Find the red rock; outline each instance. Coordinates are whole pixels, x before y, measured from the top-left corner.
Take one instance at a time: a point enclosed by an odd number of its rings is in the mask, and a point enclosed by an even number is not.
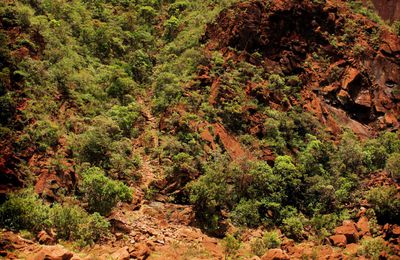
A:
[[[360,245],[353,243],[346,245],[345,252],[351,255],[356,255],[359,247],[360,247]]]
[[[329,238],[333,245],[336,246],[342,247],[346,246],[347,242],[346,236],[344,235],[332,235],[334,236],[330,236]]]
[[[29,257],[26,259],[31,260],[69,260],[73,258],[74,254],[63,247],[59,245],[55,245],[57,246],[47,246],[43,247],[40,251],[31,258]]]
[[[145,259],[149,256],[151,251],[149,247],[144,243],[137,243],[139,244],[135,244],[134,248],[131,250],[130,251],[130,257],[132,257],[135,259]]]
[[[363,216],[358,220],[357,225],[357,227],[359,231],[359,235],[362,236],[369,234],[370,230],[368,218],[364,216]]]
[[[400,236],[400,226],[398,225],[393,225],[391,232],[392,234],[396,236]]]
[[[44,244],[48,245],[54,243],[55,241],[55,239],[49,235],[46,231],[43,230],[39,232],[37,236],[38,241],[40,244]]]
[[[367,211],[365,207],[361,207],[358,213],[357,212],[357,217],[361,217],[365,215],[366,211]]]
[[[261,260],[288,260],[290,259],[288,255],[280,249],[269,249],[268,252],[261,257]]]
[[[128,251],[128,247],[124,247],[122,248],[121,248],[115,252],[111,255],[111,258],[117,260],[129,260],[130,258],[130,253]]]
[[[359,236],[356,224],[352,221],[344,221],[342,226],[336,228],[335,230],[335,234],[338,235],[345,235],[348,243],[355,243],[358,241],[359,237]]]
[[[362,90],[355,99],[355,103],[359,105],[361,105],[367,107],[371,107],[372,100],[370,95],[369,90]]]

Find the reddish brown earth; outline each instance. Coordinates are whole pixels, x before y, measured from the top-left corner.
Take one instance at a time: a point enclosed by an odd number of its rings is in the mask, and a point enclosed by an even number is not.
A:
[[[397,0],[372,0],[374,6],[381,17],[386,21],[388,20],[393,22],[400,19],[400,2]]]
[[[347,126],[361,136],[369,136],[382,129],[395,130],[399,128],[400,102],[400,39],[383,27],[379,44],[373,47],[361,30],[372,31],[380,26],[359,15],[350,12],[341,1],[328,0],[326,5],[316,5],[307,0],[298,2],[285,0],[274,1],[269,8],[264,2],[255,0],[237,5],[222,12],[214,24],[209,25],[203,40],[206,44],[206,51],[220,51],[226,60],[240,61],[245,60],[262,67],[268,72],[281,73],[286,75],[299,74],[304,87],[301,92],[301,100],[290,99],[285,103],[275,93],[266,92],[256,98],[283,112],[292,106],[299,105],[314,114],[335,138],[341,131],[341,126]],[[161,197],[160,202],[150,202],[143,199],[143,192],[139,187],[134,205],[120,205],[109,218],[112,225],[112,235],[102,243],[75,254],[71,245],[61,246],[52,246],[52,236],[42,232],[37,238],[25,239],[11,232],[1,232],[0,255],[8,259],[16,259],[28,256],[38,259],[130,259],[224,259],[222,241],[208,236],[193,225],[195,221],[191,207],[169,204]],[[14,154],[11,142],[7,140],[0,144],[2,155],[0,159],[1,183],[0,192],[5,193],[24,184],[24,175],[16,166],[20,160],[28,161],[37,178],[35,188],[38,193],[47,194],[49,200],[57,200],[57,189],[63,187],[72,190],[76,184],[77,178],[73,168],[73,162],[67,161],[59,162],[66,167],[52,168],[47,155],[39,153],[32,148],[19,154]],[[299,259],[316,256],[320,259],[346,259],[345,255],[356,256],[359,240],[371,234],[368,219],[363,215],[347,222],[335,230],[335,234],[322,244],[311,242],[295,243],[286,239],[280,249],[269,250],[261,259]],[[273,162],[274,156],[268,148],[260,155],[255,155],[240,144],[235,135],[219,123],[203,122],[190,124],[206,143],[204,151],[213,151],[220,144],[233,159],[251,159],[257,156]],[[329,35],[340,35],[345,31],[347,18],[354,18],[361,24],[354,32],[354,44],[360,45],[364,51],[362,55],[347,47],[346,43],[339,40],[334,45]],[[210,85],[211,91],[208,100],[211,105],[218,104],[220,98],[225,95],[219,87],[220,79],[210,75],[210,65],[200,69],[198,79]],[[396,253],[400,254],[400,228],[395,225],[386,225],[380,229]],[[249,118],[243,118],[251,122],[251,133],[255,135],[263,131],[263,115],[250,113]],[[250,230],[243,238],[245,245],[238,253],[248,260],[250,240],[263,234],[260,230]],[[371,186],[393,184],[385,173],[376,173],[366,185]],[[182,180],[160,180],[163,190],[173,191],[182,187]],[[41,53],[30,53],[25,48],[14,52],[15,57],[24,58],[27,54],[36,57]],[[394,14],[385,6],[382,16],[396,17],[398,8],[393,9]],[[333,57],[326,63],[313,57],[314,53]],[[246,87],[246,93],[250,96],[258,86],[249,82]],[[149,173],[143,176],[153,176],[152,168],[145,163],[142,170]],[[56,152],[65,153],[62,139]],[[178,108],[177,112],[182,116],[186,113],[184,108]],[[262,58],[254,57],[253,52],[259,52]],[[145,115],[146,120],[152,121],[151,115]],[[337,76],[332,80],[327,80],[333,74]],[[158,146],[158,140],[154,139],[154,147]],[[164,131],[162,119],[159,128]],[[19,108],[24,109],[22,100]],[[194,172],[192,178],[198,177]]]
[[[380,42],[375,46],[368,42],[368,37],[362,34],[359,28],[354,28],[354,44],[362,46],[364,55],[355,54],[354,49],[346,48],[347,43],[339,41],[334,45],[329,37],[331,34],[341,35],[347,27],[346,19],[352,18],[360,21],[362,29],[369,30],[380,27],[359,15],[353,13],[340,1],[327,1],[326,5],[317,5],[305,0],[301,4],[294,1],[273,1],[269,7],[262,1],[251,1],[236,5],[231,9],[223,11],[215,22],[207,28],[206,34],[203,40],[207,42],[208,50],[220,50],[227,59],[245,60],[256,65],[261,66],[269,73],[282,73],[286,75],[299,74],[304,85],[300,102],[305,109],[311,112],[335,135],[340,131],[340,126],[347,126],[362,136],[368,136],[380,129],[398,129],[400,109],[398,91],[400,80],[400,39],[384,27],[380,36]],[[261,101],[280,107],[284,110],[297,103],[293,100],[288,104],[281,104],[278,97],[266,92]],[[214,103],[219,91],[218,79],[211,79],[212,83],[210,103]],[[319,60],[312,57],[312,52],[331,57],[328,66]],[[253,52],[261,53],[262,58],[254,58]],[[240,56],[231,48],[241,51]],[[336,78],[329,81],[333,74]],[[210,79],[203,74],[202,78]],[[203,70],[204,74],[209,70]]]

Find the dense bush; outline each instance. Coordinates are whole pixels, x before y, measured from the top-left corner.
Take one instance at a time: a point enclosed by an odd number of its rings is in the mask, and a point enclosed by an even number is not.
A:
[[[30,188],[14,194],[10,194],[8,198],[4,203],[0,205],[0,226],[4,228],[8,228],[16,231],[25,230],[36,232],[50,228],[54,228],[59,239],[69,240],[77,242],[81,245],[87,245],[92,243],[105,236],[108,232],[109,225],[108,221],[97,213],[91,215],[78,206],[65,204],[56,204],[52,206],[45,204]]]
[[[15,194],[9,194],[8,199],[4,203],[0,205],[0,222],[1,226],[15,230],[21,230],[23,229],[35,231],[39,231],[48,227],[52,225],[49,218],[50,210],[49,206],[43,203],[41,199],[31,190],[27,189]]]
[[[366,197],[369,203],[371,203],[374,210],[377,216],[379,222],[384,223],[399,223],[400,217],[400,195],[395,186],[389,186],[387,187],[383,186],[381,187],[377,187],[372,189],[367,192]]]
[[[239,240],[232,235],[228,234],[223,240],[224,247],[224,251],[227,257],[234,257],[239,249],[240,249],[241,244]]]
[[[52,208],[50,217],[54,227],[57,232],[57,238],[68,240],[76,241],[82,245],[91,244],[107,234],[108,232],[109,225],[108,221],[101,216],[96,212],[91,215],[86,212],[80,207],[76,206],[61,205],[57,204]]]
[[[389,250],[385,243],[384,239],[380,237],[376,237],[378,238],[366,238],[361,241],[361,246],[358,250],[358,255],[369,257],[370,259],[377,260],[381,258],[379,257],[382,252],[388,252]]]
[[[386,169],[388,172],[395,180],[400,181],[400,153],[395,153],[391,154],[386,163]]]
[[[260,257],[264,255],[267,251],[268,249],[279,248],[282,242],[280,235],[277,231],[269,231],[265,232],[262,238],[257,238],[252,240],[251,243],[251,252]]]
[[[37,145],[39,150],[43,151],[47,149],[49,147],[53,147],[58,144],[58,140],[60,136],[58,125],[53,122],[47,121],[48,120],[44,121],[39,121],[34,125],[32,127],[29,132],[32,139],[36,144]]]
[[[110,213],[113,207],[120,201],[130,201],[132,198],[132,191],[125,185],[121,182],[112,180],[105,176],[104,171],[96,167],[92,167],[82,172],[82,183],[80,184],[80,188],[83,194],[84,199],[88,202],[88,210],[91,212],[98,212],[102,215],[106,215]]]
[[[11,122],[12,119],[16,112],[16,105],[11,93],[7,93],[4,95],[0,96],[0,122],[2,125],[6,125]]]

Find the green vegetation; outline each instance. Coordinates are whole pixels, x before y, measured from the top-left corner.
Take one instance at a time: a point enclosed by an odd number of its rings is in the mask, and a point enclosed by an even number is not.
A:
[[[367,200],[371,203],[376,214],[379,220],[383,223],[398,223],[400,216],[400,199],[398,195],[397,190],[395,186],[390,186],[386,187],[377,187],[372,189],[368,191],[366,196]]]
[[[388,252],[388,248],[385,244],[385,240],[380,237],[375,238],[363,239],[361,242],[361,247],[358,251],[358,254],[364,256],[368,257],[374,260],[377,260],[382,252]]]
[[[80,188],[84,195],[84,199],[88,202],[88,210],[91,212],[97,212],[103,215],[109,214],[114,206],[120,201],[124,201],[129,202],[132,198],[132,193],[130,189],[125,185],[119,181],[112,180],[106,177],[104,173],[101,169],[96,167],[92,167],[82,172],[82,182]]]
[[[236,239],[233,235],[228,234],[223,240],[224,244],[224,251],[227,257],[229,257],[226,259],[234,258],[241,245],[241,242]]]
[[[347,1],[353,12],[336,23],[333,32],[320,27],[320,35],[303,46],[302,36],[284,46],[285,57],[267,58],[268,51],[256,50],[240,51],[234,48],[238,39],[234,39],[220,52],[217,46],[206,46],[205,28],[224,9],[237,0],[188,1],[184,0],[49,0],[37,1],[17,0],[0,2],[0,146],[5,152],[6,166],[19,174],[16,182],[35,183],[37,176],[45,171],[63,178],[67,172],[78,176],[69,189],[61,187],[51,203],[27,190],[10,194],[0,206],[0,227],[33,232],[55,228],[58,239],[76,241],[83,245],[92,243],[107,235],[109,224],[105,219],[118,204],[132,201],[132,190],[148,180],[141,182],[142,174],[150,168],[166,179],[144,188],[146,199],[153,200],[161,189],[169,202],[193,205],[199,225],[213,236],[224,237],[226,254],[233,258],[240,246],[238,237],[226,234],[228,223],[243,228],[281,229],[283,235],[296,241],[315,237],[320,241],[332,234],[335,227],[355,213],[348,209],[366,199],[370,205],[371,223],[399,223],[400,203],[395,186],[373,187],[364,182],[376,173],[387,171],[395,182],[400,181],[400,133],[378,133],[376,138],[361,140],[349,130],[327,129],[326,122],[307,112],[310,100],[320,89],[306,84],[309,76],[328,75],[320,87],[335,87],[344,77],[346,65],[331,66],[337,60],[354,60],[347,51],[353,51],[356,58],[364,58],[366,53],[378,48],[383,34],[383,20],[359,1]],[[272,231],[252,243],[253,252],[261,256],[267,249],[279,247],[282,242],[280,233]],[[252,153],[252,160],[239,160],[228,147],[232,139],[234,152],[240,153],[236,140]],[[365,242],[363,254],[374,257],[381,244],[378,240]],[[300,63],[299,68],[287,70],[279,65],[286,60],[293,65]],[[308,5],[318,5],[316,10],[325,12],[323,0],[313,0]],[[361,17],[374,21],[367,27],[353,17]],[[399,22],[395,22],[392,29],[399,34]],[[248,46],[260,44],[249,38]],[[363,76],[369,73],[366,69],[360,72]],[[329,56],[336,52],[338,57]]]
[[[59,204],[55,204],[51,207],[43,202],[32,190],[27,189],[18,193],[10,195],[7,201],[0,205],[0,222],[2,226],[14,230],[27,230],[35,232],[52,228],[54,228],[59,239],[70,240],[75,241],[81,245],[91,244],[107,234],[109,225],[108,221],[101,216],[96,212],[90,215],[83,209],[77,205]]]
[[[280,234],[276,231],[268,231],[270,232],[265,232],[262,238],[257,238],[252,240],[251,245],[251,249],[254,254],[260,257],[264,255],[268,249],[279,248],[282,242],[280,236]]]

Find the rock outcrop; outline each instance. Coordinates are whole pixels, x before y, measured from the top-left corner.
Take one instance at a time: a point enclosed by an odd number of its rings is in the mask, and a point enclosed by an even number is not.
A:
[[[335,135],[339,133],[341,125],[347,126],[362,136],[367,136],[380,129],[399,129],[400,101],[400,39],[388,30],[373,22],[349,11],[342,1],[329,1],[325,4],[316,4],[311,1],[274,1],[267,5],[264,1],[253,0],[235,5],[231,8],[223,11],[213,24],[209,25],[203,40],[211,51],[218,50],[223,53],[225,58],[238,61],[244,60],[264,69],[267,74],[276,73],[287,75],[299,74],[303,84],[301,102],[304,109],[313,113]],[[293,99],[290,105],[281,102],[279,97],[264,92],[263,97],[257,97],[258,101],[279,107],[283,110],[297,103]],[[212,87],[210,99],[212,104],[218,103],[217,96],[224,95],[218,87],[220,79],[207,77]],[[361,26],[350,28],[346,21],[350,18],[359,20]],[[365,35],[362,30],[379,32],[379,41],[372,41],[373,35]],[[333,41],[330,35],[340,36]],[[253,129],[257,129],[257,121],[254,121]],[[257,115],[253,115],[250,121],[256,120]],[[251,89],[246,93],[251,93],[252,86],[245,86]],[[357,48],[348,48],[356,44]],[[322,59],[319,55],[326,56]]]

